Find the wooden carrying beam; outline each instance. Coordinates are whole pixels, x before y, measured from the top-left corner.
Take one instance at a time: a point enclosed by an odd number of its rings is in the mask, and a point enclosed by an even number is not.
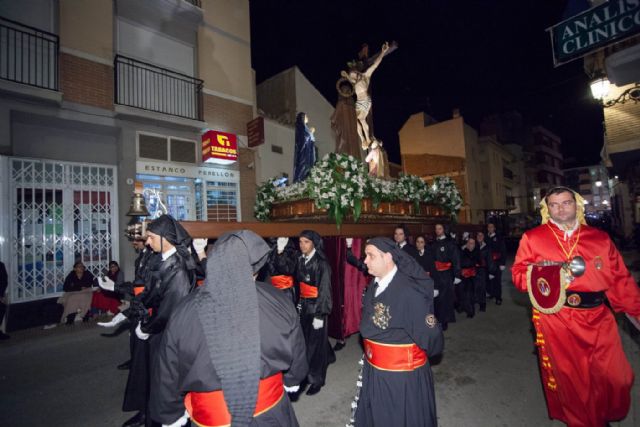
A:
[[[373,223],[359,224],[343,224],[339,230],[334,223],[272,222],[268,223],[258,222],[218,222],[182,221],[181,223],[190,235],[194,238],[216,238],[227,232],[242,229],[248,229],[263,237],[285,237],[298,236],[301,231],[308,229],[314,230],[324,237],[334,236],[351,237],[393,236],[396,224]],[[434,230],[434,224],[405,224],[413,236],[421,234],[432,234]],[[455,227],[457,233],[468,231],[472,232],[481,230],[482,225],[458,224]]]

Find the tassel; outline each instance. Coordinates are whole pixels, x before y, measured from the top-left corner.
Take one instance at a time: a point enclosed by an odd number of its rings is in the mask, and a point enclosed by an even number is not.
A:
[[[356,382],[356,389],[354,398],[351,404],[352,411],[351,412],[350,422],[346,427],[353,427],[355,420],[355,415],[358,404],[359,399],[362,386],[362,382],[364,363],[364,353],[359,362],[360,368],[358,374],[358,379]]]

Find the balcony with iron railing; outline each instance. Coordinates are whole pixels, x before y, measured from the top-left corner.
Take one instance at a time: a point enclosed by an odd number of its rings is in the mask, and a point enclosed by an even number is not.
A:
[[[0,79],[44,89],[58,91],[59,39],[57,35],[4,18],[0,16]]]
[[[184,118],[201,121],[203,116],[202,99],[203,80],[120,55],[116,55],[114,62],[114,74],[115,78],[114,93],[115,103],[121,105]]]

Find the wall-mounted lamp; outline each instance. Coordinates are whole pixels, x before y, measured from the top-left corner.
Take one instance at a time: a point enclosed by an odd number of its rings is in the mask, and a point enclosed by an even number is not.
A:
[[[597,100],[601,100],[607,96],[609,92],[610,84],[609,80],[605,76],[601,76],[591,81],[590,86],[591,91],[593,98]]]
[[[600,76],[593,80],[590,85],[592,96],[601,103],[604,108],[610,107],[616,104],[623,104],[628,101],[640,102],[640,84],[638,83],[622,92],[617,98],[613,99],[605,100],[609,93],[610,83],[606,77]]]

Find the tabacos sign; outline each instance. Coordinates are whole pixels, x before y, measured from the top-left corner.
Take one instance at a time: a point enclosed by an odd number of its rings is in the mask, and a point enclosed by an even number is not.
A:
[[[202,144],[202,158],[204,163],[230,164],[236,162],[238,159],[238,153],[237,138],[235,134],[218,131],[210,130],[203,134],[201,138]]]
[[[556,66],[578,58],[596,50],[630,37],[640,32],[640,0],[610,0],[568,19],[548,29],[550,33],[553,46],[554,62]]]

